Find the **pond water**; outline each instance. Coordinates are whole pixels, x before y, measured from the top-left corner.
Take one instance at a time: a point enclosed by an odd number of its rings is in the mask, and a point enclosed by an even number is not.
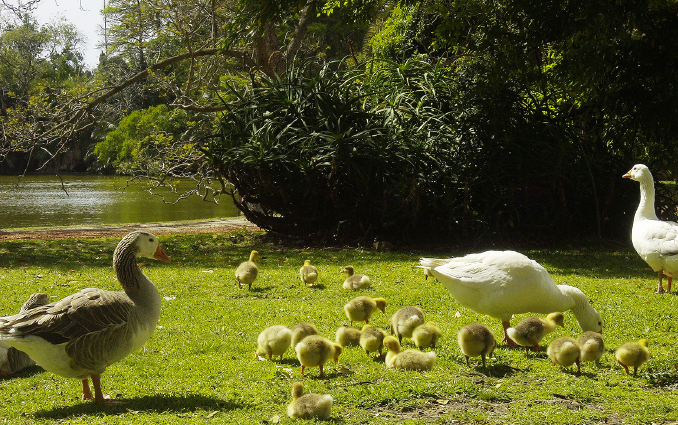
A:
[[[192,196],[175,204],[169,203],[175,201],[179,196],[165,189],[166,202],[159,196],[152,196],[146,189],[148,185],[132,183],[128,186],[128,178],[119,176],[79,176],[62,176],[63,181],[56,176],[28,176],[20,178],[13,176],[0,176],[0,229],[32,227],[142,223],[193,220],[233,217],[239,215],[229,196],[221,196],[219,204],[203,201],[199,196]],[[192,181],[179,181],[174,184],[179,193],[195,186]]]

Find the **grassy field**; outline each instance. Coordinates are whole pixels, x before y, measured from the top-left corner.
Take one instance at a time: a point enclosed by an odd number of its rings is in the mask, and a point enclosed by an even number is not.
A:
[[[174,262],[167,264],[148,260],[143,270],[156,284],[164,298],[159,326],[144,349],[109,367],[102,378],[104,390],[128,404],[104,408],[80,400],[80,384],[33,367],[0,382],[0,424],[63,423],[111,424],[184,423],[292,424],[285,414],[292,382],[301,380],[308,391],[331,394],[335,401],[330,423],[345,424],[409,423],[414,424],[645,424],[678,422],[678,388],[675,294],[655,295],[655,275],[632,250],[545,250],[524,252],[547,268],[557,283],[571,284],[583,290],[603,316],[606,352],[599,364],[584,363],[582,373],[550,365],[544,351],[527,355],[523,350],[508,350],[501,344],[484,370],[476,358],[468,369],[456,343],[456,331],[467,323],[477,321],[487,324],[501,340],[501,323],[460,306],[440,283],[429,279],[416,267],[421,256],[454,256],[466,252],[416,251],[381,252],[359,249],[300,249],[266,242],[261,234],[243,233],[160,236],[164,249]],[[424,373],[386,370],[382,359],[372,360],[359,348],[346,348],[337,365],[328,365],[326,378],[318,378],[317,368],[309,370],[306,377],[300,377],[300,366],[291,348],[280,362],[253,360],[258,332],[273,324],[291,326],[301,321],[314,322],[322,334],[333,340],[337,328],[348,323],[342,307],[350,298],[362,294],[387,298],[386,315],[377,312],[372,323],[386,329],[388,317],[403,305],[419,305],[443,332],[433,370]],[[119,289],[110,264],[117,239],[67,240],[47,241],[0,241],[0,314],[13,314],[33,291],[47,292],[56,300],[86,286]],[[627,376],[614,360],[614,349],[621,343],[643,337],[649,339],[651,358],[635,376]],[[251,248],[261,252],[260,274],[251,291],[237,289],[233,275],[236,265],[247,258]],[[342,290],[340,268],[349,263],[372,278],[372,288],[355,293]],[[319,287],[309,288],[300,285],[298,269],[309,258],[320,271]],[[567,311],[565,327],[547,336],[542,346],[558,336],[577,336],[580,332],[573,315]]]

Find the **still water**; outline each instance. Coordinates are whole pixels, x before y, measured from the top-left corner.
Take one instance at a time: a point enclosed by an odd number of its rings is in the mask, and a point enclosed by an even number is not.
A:
[[[233,217],[238,215],[238,211],[233,205],[229,196],[221,196],[218,204],[207,202],[196,196],[189,197],[174,204],[163,202],[162,198],[148,193],[145,185],[127,184],[129,178],[117,176],[62,176],[63,181],[54,176],[27,176],[20,179],[15,176],[0,176],[0,229],[31,227],[116,224],[193,220]],[[191,189],[193,184],[190,180],[176,183],[178,192]],[[164,193],[168,202],[176,200],[178,196],[167,189]]]

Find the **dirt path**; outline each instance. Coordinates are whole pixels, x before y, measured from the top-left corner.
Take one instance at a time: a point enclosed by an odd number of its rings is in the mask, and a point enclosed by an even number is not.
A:
[[[259,228],[242,217],[236,217],[227,219],[216,220],[181,222],[134,224],[126,225],[79,226],[38,229],[0,230],[0,240],[25,239],[51,239],[84,238],[119,237],[135,230],[142,230],[157,234],[215,233],[231,232],[244,229],[251,230],[259,230]]]

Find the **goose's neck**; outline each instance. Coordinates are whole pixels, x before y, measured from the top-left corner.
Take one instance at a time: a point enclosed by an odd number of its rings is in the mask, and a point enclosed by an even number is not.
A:
[[[141,270],[137,264],[136,251],[130,246],[115,253],[113,265],[118,280],[126,294],[137,304],[159,304],[159,293],[153,284]]]
[[[639,180],[640,188],[640,201],[635,215],[635,219],[657,219],[655,208],[655,192],[653,178],[648,179]]]

